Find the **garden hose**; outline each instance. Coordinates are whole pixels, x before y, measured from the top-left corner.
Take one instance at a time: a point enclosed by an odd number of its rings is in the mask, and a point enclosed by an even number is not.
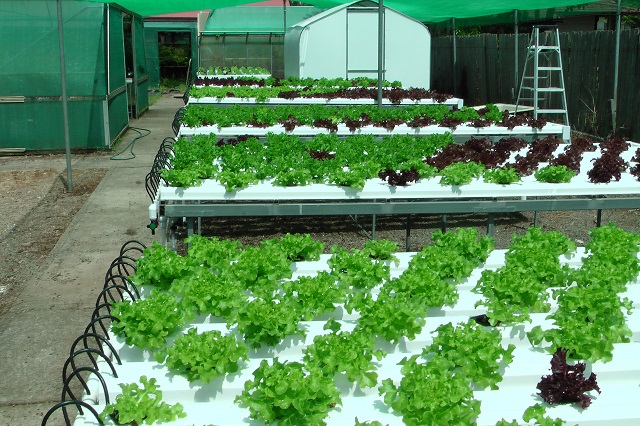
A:
[[[132,151],[137,140],[147,136],[152,132],[148,129],[133,127],[129,127],[129,129],[134,131],[139,134],[121,151],[114,154],[109,158],[112,160],[130,160],[136,158],[136,154]],[[126,152],[128,149],[130,152],[130,156],[123,158],[117,158]]]

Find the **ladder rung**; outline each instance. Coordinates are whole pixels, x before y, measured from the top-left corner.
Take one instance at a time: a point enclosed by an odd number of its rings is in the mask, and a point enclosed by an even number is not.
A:
[[[538,87],[537,91],[540,92],[563,92],[564,90],[563,88],[557,87]],[[532,90],[530,91],[534,91],[536,90],[532,87],[526,86],[521,86],[521,89]]]
[[[566,114],[567,112],[567,110],[561,109],[539,109],[538,108],[537,113],[544,114]]]
[[[538,90],[540,92],[564,92],[564,89],[559,87],[545,87],[543,88],[539,87]]]
[[[551,46],[547,46],[539,45],[541,46],[537,46],[537,50],[539,51],[548,50],[554,50],[559,52],[560,48],[560,46],[555,46],[549,45]],[[533,46],[529,46],[529,49],[532,50],[536,50],[536,47],[536,46],[531,45]]]
[[[543,71],[559,71],[563,69],[560,67],[547,66],[547,67],[540,66],[539,65],[538,70]]]

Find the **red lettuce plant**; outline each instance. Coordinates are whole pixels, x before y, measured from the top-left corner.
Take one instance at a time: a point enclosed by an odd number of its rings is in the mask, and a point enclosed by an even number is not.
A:
[[[592,372],[588,378],[583,377],[586,366],[583,362],[578,362],[574,365],[569,365],[566,360],[567,350],[558,348],[552,357],[551,364],[552,375],[543,376],[537,387],[540,391],[538,395],[542,397],[544,401],[550,404],[575,403],[580,403],[582,408],[588,407],[591,403],[591,397],[584,393],[588,391],[595,390],[600,394],[600,389],[596,381],[596,374]]]

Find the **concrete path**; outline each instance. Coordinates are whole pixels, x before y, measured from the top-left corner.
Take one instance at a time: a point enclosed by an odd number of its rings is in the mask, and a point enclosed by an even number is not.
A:
[[[88,157],[82,160],[74,159],[72,164],[78,165],[78,161],[96,162],[95,167],[109,168],[107,174],[74,219],[44,262],[41,272],[25,285],[22,292],[6,314],[0,318],[0,426],[23,426],[40,425],[47,410],[60,401],[62,390],[62,369],[73,342],[82,333],[89,322],[97,297],[104,283],[104,276],[110,264],[118,255],[120,247],[128,240],[135,239],[147,245],[157,238],[145,227],[148,223],[147,210],[150,201],[145,190],[145,176],[149,171],[161,142],[166,136],[173,136],[171,125],[176,110],[184,105],[182,99],[165,95],[141,119],[131,121],[129,126],[151,130],[151,134],[136,141],[133,148],[136,158],[126,161],[115,161],[104,155],[98,160]],[[122,149],[137,136],[136,132],[128,130],[117,149]],[[47,425],[60,425],[61,415],[57,417]]]

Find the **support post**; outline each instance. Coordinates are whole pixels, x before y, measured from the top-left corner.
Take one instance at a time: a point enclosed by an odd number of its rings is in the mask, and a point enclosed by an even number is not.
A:
[[[382,107],[382,85],[384,78],[384,47],[385,41],[384,32],[385,28],[384,15],[384,4],[383,0],[379,0],[378,7],[378,75],[377,98],[377,103],[378,107]]]
[[[70,143],[69,126],[67,90],[66,73],[64,47],[64,38],[62,12],[62,0],[57,0],[58,35],[61,82],[61,95],[63,119],[64,136],[66,156],[67,176],[67,188],[69,193],[73,192],[72,176]]]
[[[515,61],[514,59],[515,64],[514,75],[514,88],[512,92],[512,102],[516,103],[517,101],[516,93],[518,92],[519,76],[519,56],[518,58],[519,50],[518,42],[519,34],[518,11],[516,8],[514,11],[514,33],[515,37],[514,42],[514,55]]]
[[[406,225],[406,230],[405,251],[409,252],[410,248],[411,227],[412,225],[412,217],[410,213],[408,216],[407,214]]]
[[[452,71],[453,79],[453,89],[454,95],[457,95],[457,54],[456,33],[456,29],[455,18],[451,18],[452,22],[452,30],[453,64],[453,73]]]
[[[614,70],[613,95],[612,104],[611,106],[612,110],[612,128],[614,134],[617,130],[617,117],[618,95],[618,80],[619,68],[620,46],[621,18],[621,0],[617,0],[616,29],[615,57]]]
[[[287,3],[286,5],[287,0],[283,0],[283,35],[285,35],[287,31]]]
[[[492,212],[488,214],[487,225],[487,234],[489,237],[493,237],[494,233],[495,225],[495,216]]]

